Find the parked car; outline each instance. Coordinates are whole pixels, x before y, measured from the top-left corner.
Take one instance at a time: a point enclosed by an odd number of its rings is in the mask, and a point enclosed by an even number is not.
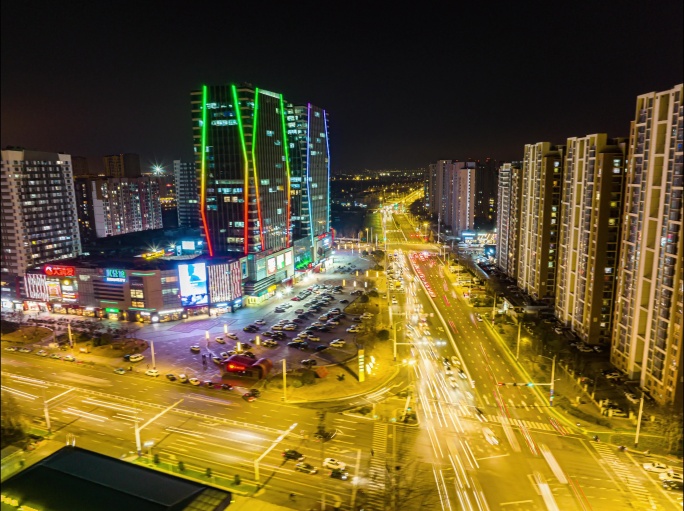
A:
[[[650,472],[659,473],[664,473],[672,469],[671,467],[661,462],[649,462],[643,464],[643,469]]]
[[[305,458],[306,457],[299,452],[295,450],[291,449],[285,449],[287,450],[283,451],[282,455],[285,460],[295,460],[300,462],[304,460]]]
[[[142,361],[145,358],[144,355],[140,354],[134,354],[129,357],[129,361],[133,363]],[[64,357],[65,361],[67,358],[68,357]]]
[[[297,471],[306,473],[311,474],[316,474],[318,470],[317,468],[310,464],[305,462],[298,462],[295,466],[295,470]]]
[[[332,478],[336,478],[342,480],[347,480],[348,478],[348,473],[346,470],[340,469],[332,469],[330,473],[330,477]]]
[[[189,383],[195,386],[199,386],[201,383],[199,379],[195,377],[192,377],[188,379]]]
[[[178,379],[175,374],[171,373],[167,373],[169,374],[166,374],[166,378],[170,381],[176,381]]]
[[[640,399],[634,394],[629,392],[625,392],[624,394],[627,400],[631,403],[636,404],[640,402]]]
[[[199,353],[200,351],[200,346],[198,345],[191,345],[190,347],[190,351],[194,353]]]
[[[114,371],[114,373],[119,374],[124,374],[126,373],[125,369],[121,368],[116,368]]]
[[[67,361],[74,362],[76,360],[74,356],[70,355],[65,355],[62,360]]]
[[[322,465],[326,468],[343,470],[346,468],[346,464],[344,462],[337,460],[333,458],[326,458],[325,460],[324,458]]]
[[[341,339],[334,339],[336,340],[332,340],[329,344],[330,347],[341,348],[343,348],[345,345],[345,341]]]
[[[317,365],[317,361],[314,359],[305,359],[301,361],[301,364],[307,367],[309,367]]]
[[[159,375],[159,371],[155,369],[147,369],[145,373],[146,375],[154,377],[158,377]]]

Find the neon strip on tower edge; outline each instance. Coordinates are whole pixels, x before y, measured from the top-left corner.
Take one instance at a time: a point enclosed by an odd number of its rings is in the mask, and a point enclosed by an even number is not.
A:
[[[323,115],[325,127],[326,141],[326,148],[327,170],[328,190],[328,194],[326,207],[325,211],[327,212],[326,221],[326,232],[331,232],[330,219],[329,210],[330,212],[330,159],[329,142],[329,138],[327,118],[327,114],[325,110],[323,110]]]
[[[244,168],[243,172],[244,176],[244,255],[248,254],[248,250],[249,228],[248,224],[249,190],[249,185],[248,162],[241,111],[237,95],[237,90],[235,85],[232,85],[231,88],[238,125],[241,147],[243,156]]]
[[[207,85],[202,85],[202,115],[201,138],[201,194],[200,207],[204,231],[207,239],[208,248],[210,257],[213,257],[213,246],[210,235],[206,215],[206,176],[207,172],[206,165],[206,150],[207,110],[206,106],[207,102]]]
[[[311,243],[312,250],[315,246],[314,237],[314,225],[313,212],[311,200],[310,183],[310,136],[311,114],[311,103],[307,103],[307,126],[306,149],[306,175],[305,175],[307,190],[307,200],[309,208],[309,220]]]
[[[257,171],[256,149],[257,131],[257,126],[259,102],[259,88],[255,88],[254,110],[253,121],[252,146],[252,164],[254,171],[254,177],[256,193],[258,217],[259,219],[259,231],[261,242],[261,251],[265,250],[264,228],[259,191],[259,183]]]
[[[291,179],[290,170],[289,147],[287,136],[283,98],[282,94],[280,94],[280,108],[282,131],[284,140],[283,145],[285,153],[285,160],[287,176],[287,226],[286,230],[287,234],[286,239],[286,247],[290,247],[291,227]]]

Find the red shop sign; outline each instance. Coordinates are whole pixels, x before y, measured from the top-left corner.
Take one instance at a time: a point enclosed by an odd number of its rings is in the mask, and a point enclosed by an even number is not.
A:
[[[45,275],[49,276],[66,277],[71,277],[75,276],[75,267],[46,265],[44,267],[44,271]]]

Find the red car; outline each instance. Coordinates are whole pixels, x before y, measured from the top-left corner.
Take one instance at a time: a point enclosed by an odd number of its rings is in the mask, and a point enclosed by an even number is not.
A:
[[[301,301],[301,300],[298,296],[294,296],[296,297],[291,298],[291,301]]]

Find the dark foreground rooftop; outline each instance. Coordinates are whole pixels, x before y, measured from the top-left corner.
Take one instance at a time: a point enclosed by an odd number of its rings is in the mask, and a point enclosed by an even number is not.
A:
[[[57,511],[91,510],[108,511],[219,511],[227,508],[231,501],[231,493],[92,452],[77,447],[65,446],[57,452],[6,480],[2,485],[2,493],[5,498],[16,499],[19,506],[24,505],[34,509]],[[2,509],[17,509],[4,503]]]

